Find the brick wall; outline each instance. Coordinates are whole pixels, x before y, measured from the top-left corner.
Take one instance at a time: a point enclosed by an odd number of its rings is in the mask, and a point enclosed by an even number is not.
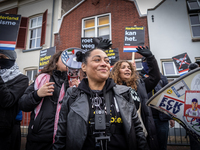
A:
[[[60,31],[59,34],[55,34],[55,44],[57,51],[60,50],[64,50],[70,47],[80,47],[81,45],[81,37],[82,19],[85,18],[93,16],[107,13],[111,13],[111,24],[112,44],[113,42],[112,48],[118,48],[119,50],[120,59],[132,59],[132,57],[131,53],[123,53],[124,37],[125,27],[128,26],[135,26],[133,25],[141,26],[145,26],[145,46],[149,46],[148,32],[147,27],[147,17],[144,17],[140,18],[135,5],[133,2],[121,0],[100,0],[98,4],[96,6],[92,4],[94,0],[87,0],[67,15],[65,16],[61,25]],[[135,58],[139,58],[141,57],[137,52]]]

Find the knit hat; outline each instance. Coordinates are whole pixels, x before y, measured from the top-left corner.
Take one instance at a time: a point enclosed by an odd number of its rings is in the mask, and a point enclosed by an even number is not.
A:
[[[189,65],[189,69],[188,72],[194,69],[199,67],[200,66],[196,63],[192,63]]]
[[[15,51],[13,50],[0,50],[0,54],[4,54],[6,56],[10,59],[12,60],[16,60],[17,56]]]

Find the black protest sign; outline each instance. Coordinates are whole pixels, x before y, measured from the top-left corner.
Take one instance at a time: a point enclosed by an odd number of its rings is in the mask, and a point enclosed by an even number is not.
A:
[[[94,49],[98,44],[102,38],[100,37],[96,38],[81,38],[81,49],[86,50]]]
[[[191,61],[187,53],[182,53],[184,54],[180,54],[176,56],[172,57],[173,60],[178,71],[180,75],[182,75],[188,72],[188,66],[190,65]]]
[[[16,41],[17,39],[19,27],[21,19],[21,15],[5,14],[0,14],[0,41]]]
[[[51,47],[51,48],[43,50],[40,51],[39,67],[39,73],[40,71],[40,70],[44,68],[44,66],[46,66],[49,62],[50,58],[55,54],[56,48],[57,47]]]
[[[109,59],[110,64],[112,67],[115,63],[116,62],[119,60],[119,53],[118,48],[114,48],[114,49],[105,50],[105,52],[107,55]]]
[[[124,45],[123,52],[136,52],[137,50],[137,48],[136,50],[137,46],[144,46],[145,38],[145,27],[141,27],[137,26],[139,27],[125,27],[125,32]]]

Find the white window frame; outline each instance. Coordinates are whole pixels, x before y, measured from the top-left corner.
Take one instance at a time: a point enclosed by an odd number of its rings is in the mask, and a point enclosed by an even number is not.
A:
[[[140,59],[135,59],[135,66],[136,64],[136,62],[140,62],[142,66],[142,60]],[[143,69],[143,65],[141,68],[137,68],[137,66],[136,66],[136,70],[139,71],[141,71]]]
[[[192,9],[190,6],[190,2],[197,2],[198,6],[199,4],[199,10],[200,8],[200,1],[198,0],[194,0],[192,1],[188,0],[187,3],[190,10],[195,10],[197,9]]]
[[[167,60],[169,61],[164,60],[166,61],[161,61],[162,65],[163,75],[167,77],[173,77],[171,76],[175,77],[179,77],[180,76],[178,72],[174,62],[172,61]],[[167,63],[172,63],[173,65],[173,69],[174,67],[175,74],[166,74],[165,65],[164,64]]]
[[[112,39],[111,32],[111,13],[105,13],[107,14],[103,14],[99,15],[86,18],[82,19],[82,37],[85,37],[84,32],[86,29],[91,29],[95,28],[95,36],[93,37],[99,37],[97,36],[98,34],[98,27],[101,27],[108,26],[109,24],[109,32],[110,32],[109,36],[110,40],[109,38],[110,41]],[[104,16],[109,16],[109,23],[108,24],[100,25],[98,26],[98,17],[103,17]],[[95,23],[94,27],[86,28],[84,28],[84,22],[85,20],[89,20],[90,19],[95,19]]]
[[[42,17],[41,18],[41,20],[43,20],[43,16],[41,15],[34,17],[29,19],[29,29],[28,44],[28,49],[34,49],[41,48],[40,44],[37,48],[36,45],[37,40],[35,40],[35,47],[30,47],[31,35],[31,31],[35,29],[36,29],[36,37],[35,35],[36,38],[34,39],[38,39],[40,37],[37,37],[37,29],[41,28],[40,39],[40,43],[41,41],[42,27],[42,23],[41,21],[41,25],[37,26],[38,18]],[[31,21],[34,19],[36,19],[36,26],[35,27],[31,27]]]
[[[189,14],[189,18],[191,31],[192,37],[194,39],[200,39],[200,34],[199,36],[195,36],[193,35],[193,31],[192,27],[197,26],[199,26],[200,28],[200,24],[199,22],[199,24],[192,25],[191,22],[190,16],[194,15],[198,15],[199,21],[200,22],[200,17],[200,13],[191,13],[193,14]]]
[[[30,85],[33,81],[34,83],[34,77],[37,73],[38,75],[38,68],[34,67],[35,68],[26,68],[25,70],[25,74],[28,78],[28,74],[27,76],[28,71],[31,71],[31,80],[30,78],[29,83]],[[35,69],[37,71],[35,75],[34,74]]]

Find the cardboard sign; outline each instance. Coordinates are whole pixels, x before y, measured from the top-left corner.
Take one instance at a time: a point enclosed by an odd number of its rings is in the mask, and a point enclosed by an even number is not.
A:
[[[145,38],[145,27],[125,27],[125,32],[124,45],[123,52],[137,52],[137,49],[135,49],[139,46],[144,46]]]
[[[43,50],[40,51],[39,67],[39,72],[40,72],[42,68],[43,70],[44,66],[46,66],[49,62],[50,58],[54,55],[56,51],[56,47],[51,47],[51,48]]]
[[[159,91],[153,96],[151,97],[147,103],[147,105],[165,113],[169,115],[170,116],[182,126],[196,139],[200,142],[200,67],[191,71],[168,84]]]
[[[185,53],[172,57],[173,60],[180,75],[181,76],[187,73],[188,71],[188,66],[190,65],[191,61],[188,55],[186,54],[188,53]]]
[[[20,22],[21,20],[21,15],[4,14],[0,14],[0,49],[3,50],[15,50],[16,42],[18,34]]]
[[[109,59],[110,64],[112,67],[115,63],[116,62],[119,60],[119,53],[118,48],[113,49],[105,50],[106,53]]]
[[[81,38],[81,49],[86,50],[86,51],[92,49],[94,49],[98,44],[102,38],[100,37],[96,38],[92,37],[94,38]]]

